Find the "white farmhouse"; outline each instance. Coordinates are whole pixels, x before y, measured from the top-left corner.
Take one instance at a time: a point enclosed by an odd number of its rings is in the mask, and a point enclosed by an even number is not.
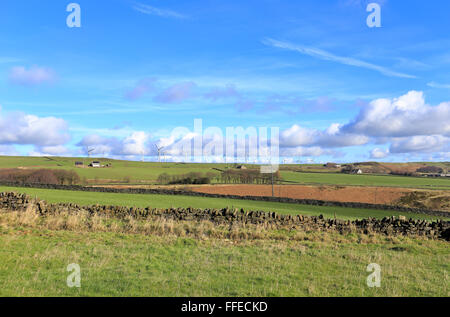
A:
[[[101,167],[101,163],[98,161],[94,161],[88,166],[96,168],[100,168]]]

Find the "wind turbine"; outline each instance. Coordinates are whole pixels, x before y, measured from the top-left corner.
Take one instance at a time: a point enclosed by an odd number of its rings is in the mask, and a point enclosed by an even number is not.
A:
[[[161,153],[165,154],[161,151],[165,148],[161,146],[162,147],[158,147],[155,143],[156,150],[157,148],[158,155],[158,159],[161,164]]]
[[[89,147],[86,147],[86,151],[88,155],[89,159],[90,158],[90,154],[95,150],[94,148],[90,149]],[[83,157],[83,165],[85,165],[85,161]]]
[[[87,149],[88,157],[90,158],[91,153],[95,150],[94,148],[90,149],[89,148],[88,146]]]

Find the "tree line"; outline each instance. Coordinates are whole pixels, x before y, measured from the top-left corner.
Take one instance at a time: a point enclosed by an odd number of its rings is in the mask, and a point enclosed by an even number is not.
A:
[[[220,182],[228,184],[230,183],[237,184],[272,184],[272,174],[264,174],[260,173],[260,171],[255,169],[243,170],[228,169],[224,171],[220,174],[220,179],[219,177]],[[282,179],[279,171],[273,174],[273,181],[278,182]]]
[[[197,172],[190,172],[190,173],[178,175],[170,175],[166,173],[160,174],[156,181],[160,184],[168,185],[177,184],[210,184],[212,180],[216,177],[216,173],[209,172],[205,174]]]
[[[209,184],[214,180],[219,183],[230,184],[272,184],[272,174],[263,174],[258,170],[255,169],[251,170],[246,170],[228,169],[218,174],[210,172],[206,173],[191,172],[186,174],[176,175],[170,175],[166,173],[160,174],[156,181],[160,184],[168,185],[179,184]],[[282,179],[279,170],[273,176],[274,182],[278,182]]]
[[[44,184],[67,185],[71,185],[80,184],[80,178],[78,174],[74,171],[50,169],[19,169],[4,169],[0,170],[0,181],[13,182],[28,184]]]

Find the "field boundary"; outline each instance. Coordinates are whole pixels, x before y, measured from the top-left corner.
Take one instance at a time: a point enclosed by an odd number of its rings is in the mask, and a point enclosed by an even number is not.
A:
[[[375,204],[355,202],[346,202],[328,201],[309,199],[296,199],[284,197],[256,196],[248,196],[230,195],[203,193],[199,192],[180,190],[158,189],[132,188],[122,188],[90,187],[75,185],[33,184],[20,183],[14,182],[0,182],[0,186],[45,189],[61,190],[110,193],[136,194],[171,195],[189,196],[215,198],[220,198],[240,200],[262,201],[271,202],[288,203],[306,205],[334,207],[373,209],[376,210],[390,210],[408,213],[424,214],[432,216],[443,217],[448,217],[450,213],[442,210],[432,210],[392,205]]]
[[[71,203],[62,203],[50,204],[37,198],[33,199],[29,195],[11,192],[0,192],[0,210],[29,213],[33,213],[44,217],[58,215],[77,215],[86,211],[91,218],[96,215],[125,220],[129,217],[136,219],[163,219],[176,222],[191,221],[197,222],[207,221],[216,225],[228,227],[228,234],[233,234],[233,229],[244,228],[248,229],[250,224],[264,228],[309,231],[336,231],[342,234],[348,234],[355,231],[360,233],[367,234],[379,233],[388,236],[423,236],[434,239],[443,239],[450,242],[450,221],[439,220],[431,222],[424,220],[414,220],[403,217],[385,217],[381,219],[370,218],[358,220],[352,220],[326,219],[322,216],[282,215],[275,212],[253,211],[247,211],[235,208],[210,209],[186,208],[166,208],[160,209],[147,207],[143,208],[97,205],[83,206]]]

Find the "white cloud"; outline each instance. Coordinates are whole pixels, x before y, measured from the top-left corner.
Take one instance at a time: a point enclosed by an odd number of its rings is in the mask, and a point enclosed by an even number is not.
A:
[[[397,98],[377,99],[362,106],[359,114],[345,124],[334,123],[325,129],[314,129],[295,124],[280,132],[280,157],[336,155],[337,149],[368,144],[375,144],[377,148],[370,151],[370,157],[374,159],[384,158],[391,154],[411,154],[416,156],[423,155],[444,157],[450,150],[450,102],[445,102],[433,107],[426,103],[422,92],[412,91]],[[165,154],[174,158],[183,158],[194,149],[194,145],[200,136],[186,128],[182,128],[177,133],[158,139],[151,140],[149,134],[144,131],[134,131],[130,129],[116,130],[77,130],[87,134],[78,145],[85,150],[87,146],[94,149],[93,155],[106,155],[125,158],[127,157],[156,156],[155,143],[164,147]],[[34,145],[34,151],[29,154],[38,155],[69,155],[73,153],[68,147],[67,143],[70,139],[68,125],[63,119],[52,117],[42,117],[21,113],[2,113],[0,105],[0,154],[17,153],[13,145]],[[246,145],[224,137],[225,131],[208,129],[208,133],[203,136],[203,148],[198,153],[209,155],[216,160],[222,160],[227,141],[234,142],[235,156],[241,158],[246,155]],[[226,97],[235,93],[231,89],[212,91],[211,99]],[[249,134],[248,141],[255,141],[255,136]]]
[[[374,148],[370,153],[370,158],[373,159],[379,159],[386,158],[389,154],[389,150],[385,150],[378,148]]]
[[[393,141],[390,148],[390,153],[408,153],[417,152],[421,153],[432,152],[438,152],[444,148],[445,146],[450,144],[450,138],[445,137],[440,135],[433,135],[429,136],[416,136],[408,138],[403,138]]]
[[[186,128],[179,128],[166,138],[161,138],[155,143],[162,147],[164,154],[176,158],[183,160],[188,152],[189,157],[199,155],[203,155],[204,159],[212,159],[212,161],[219,161],[223,160],[223,154],[227,154],[228,159],[235,157],[242,160],[246,157],[251,161],[257,160],[261,161],[267,159],[270,155],[270,142],[250,133],[254,130],[245,130],[248,134],[244,142],[238,138],[224,137],[224,133],[218,128],[205,131],[203,137],[196,133],[192,132]],[[337,152],[326,148],[335,148],[341,146],[349,146],[367,142],[367,138],[351,135],[342,134],[340,130],[341,125],[332,125],[329,129],[322,131],[300,127],[299,125],[294,125],[290,128],[280,132],[280,144],[279,155],[282,157],[298,157],[311,156],[315,157],[323,155],[335,155]],[[232,154],[228,154],[227,150],[231,144]],[[196,148],[198,144],[202,144],[202,148]],[[257,129],[253,132],[257,133]]]
[[[47,146],[43,147],[37,147],[32,151],[28,152],[28,155],[31,156],[39,157],[46,156],[73,156],[73,154],[67,147],[63,146]]]
[[[138,131],[133,133],[128,137],[124,139],[123,143],[123,147],[122,151],[127,155],[141,155],[148,154],[149,150],[147,144],[147,143],[149,139],[149,134],[146,134],[148,133],[142,131]]]
[[[301,127],[298,125],[293,125],[291,128],[284,130],[280,133],[280,145],[286,147],[295,147],[300,146],[309,145],[313,144],[316,137],[317,132],[314,130]]]
[[[85,152],[87,148],[93,149],[92,155],[104,155],[127,156],[136,156],[147,155],[151,153],[149,142],[149,134],[142,131],[135,131],[128,136],[123,138],[113,137],[106,137],[95,134],[85,136],[77,145],[83,148]]]
[[[407,74],[396,72],[385,67],[377,65],[353,58],[349,57],[344,57],[335,55],[329,52],[316,48],[297,45],[268,38],[268,39],[263,40],[263,44],[275,47],[289,50],[298,52],[302,54],[324,60],[335,62],[342,64],[373,70],[390,77],[411,78],[416,78],[415,76]]]
[[[297,125],[280,132],[280,144],[282,148],[295,148],[300,147],[299,154],[305,153],[303,148],[316,148],[315,153],[319,153],[318,149],[336,148],[363,145],[372,142],[378,144],[390,144],[390,150],[384,150],[377,148],[371,151],[370,157],[377,159],[386,157],[391,153],[412,153],[445,152],[450,140],[450,103],[442,103],[437,106],[426,105],[422,92],[412,91],[398,98],[388,99],[377,99],[364,106],[358,115],[348,123],[344,125],[337,123],[330,125],[328,129],[322,130],[305,128]],[[296,153],[294,149],[288,153]]]
[[[342,131],[342,125],[338,124],[332,124],[326,131],[318,133],[318,138],[317,136],[316,144],[324,147],[342,147],[362,145],[368,143],[369,139],[367,136],[359,134],[349,133]]]
[[[18,156],[19,154],[19,153],[14,146],[10,145],[0,145],[0,155],[11,156]]]
[[[353,146],[366,144],[369,140],[367,136],[356,134],[342,132],[342,126],[339,124],[332,124],[329,128],[324,131],[313,129],[309,129],[294,125],[290,128],[285,130],[280,133],[280,145],[284,147],[311,146],[317,146],[329,148]]]
[[[64,144],[69,141],[70,135],[68,132],[68,125],[63,119],[52,117],[41,117],[20,113],[12,113],[6,114],[0,113],[0,144],[12,145],[13,144],[43,146],[55,146]]]
[[[38,148],[38,150],[40,153],[44,153],[47,155],[57,156],[58,155],[64,156],[65,155],[69,155],[72,153],[71,152],[66,146],[60,145],[58,146],[46,146]]]
[[[363,134],[372,137],[402,137],[424,135],[446,135],[450,134],[450,102],[442,103],[437,106],[430,106],[426,104],[422,92],[415,91],[411,91],[404,95],[398,98],[390,99],[378,99],[371,102],[361,110],[358,116],[350,123],[343,127],[343,131],[351,133]]]
[[[360,113],[346,124],[334,123],[324,130],[303,127],[295,124],[287,129],[280,131],[280,156],[287,157],[334,155],[343,154],[335,149],[363,145],[371,143],[380,146],[370,151],[370,158],[375,159],[384,158],[391,154],[406,153],[448,153],[449,149],[450,130],[449,103],[442,103],[437,106],[426,105],[422,92],[411,91],[406,94],[397,98],[389,99],[377,99],[362,106]],[[219,128],[203,136],[203,141],[198,143],[200,136],[186,128],[180,128],[167,137],[163,137],[153,142],[164,148],[163,153],[173,159],[184,159],[186,153],[215,157],[214,160],[221,158],[226,151],[227,144],[232,143],[235,150],[234,155],[240,158],[253,155],[246,152],[246,145],[227,139]],[[157,155],[154,146],[150,146],[149,136],[143,132],[134,132],[126,137],[102,137],[98,135],[88,135],[80,142],[80,146],[93,146],[97,154],[106,153],[112,155]],[[203,148],[195,149],[196,144],[203,144]],[[255,139],[254,135],[249,135],[248,142]],[[382,144],[390,149],[381,149]],[[220,91],[219,96],[225,95]]]

